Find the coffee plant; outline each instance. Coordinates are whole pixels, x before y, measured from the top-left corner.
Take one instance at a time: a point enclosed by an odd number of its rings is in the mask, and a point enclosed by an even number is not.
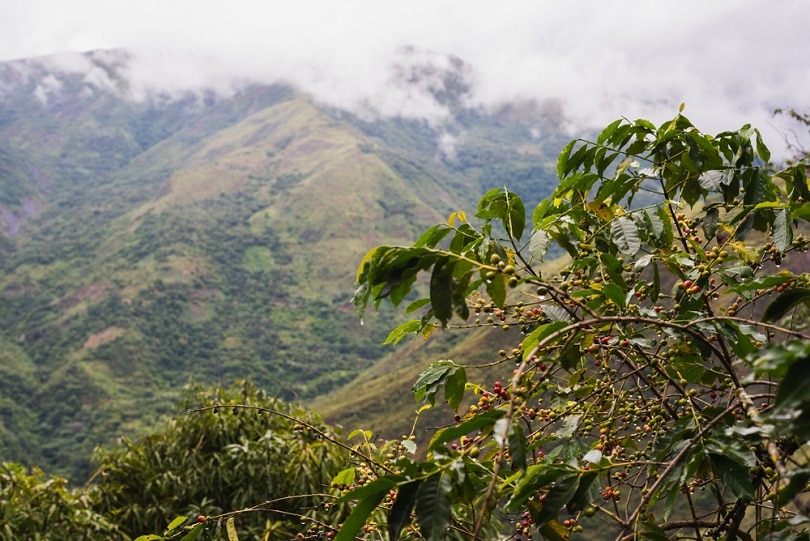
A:
[[[402,452],[373,468],[366,483],[339,496],[337,501],[357,502],[334,539],[348,540],[385,521],[389,537],[491,539],[501,527],[499,538],[564,540],[577,533],[599,539],[808,539],[810,467],[806,443],[810,438],[810,346],[807,322],[810,288],[807,260],[810,190],[802,163],[777,171],[769,167],[770,154],[758,131],[749,126],[711,136],[700,132],[681,113],[658,127],[645,120],[612,122],[594,141],[574,140],[563,149],[557,163],[559,187],[532,211],[530,225],[521,197],[505,188],[491,190],[481,198],[474,223],[461,211],[427,230],[411,247],[380,246],[367,253],[358,270],[355,303],[360,312],[385,301],[423,315],[396,328],[388,338],[394,343],[413,333],[425,337],[440,329],[514,333],[514,347],[492,352],[491,363],[503,372],[500,381],[471,382],[464,360],[439,360],[427,368],[413,385],[414,396],[432,406],[439,394],[457,414],[431,436],[420,461]],[[563,254],[568,260],[561,272],[546,273],[541,262],[551,254]],[[425,287],[418,286],[420,272],[429,276]]]

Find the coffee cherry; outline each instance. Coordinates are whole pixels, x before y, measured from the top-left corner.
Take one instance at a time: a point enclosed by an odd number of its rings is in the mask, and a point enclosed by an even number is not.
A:
[[[207,521],[207,517],[204,515],[198,515],[196,519],[198,523],[204,523]]]

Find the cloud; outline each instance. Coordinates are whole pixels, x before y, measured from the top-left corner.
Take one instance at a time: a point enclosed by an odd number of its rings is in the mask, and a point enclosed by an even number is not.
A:
[[[35,97],[43,104],[47,104],[48,102],[49,95],[54,94],[58,94],[61,90],[63,86],[62,82],[58,80],[55,76],[51,74],[45,77],[36,87],[34,91]]]
[[[128,71],[141,97],[157,89],[170,94],[205,87],[227,94],[248,81],[271,82],[290,81],[330,104],[390,115],[422,116],[440,122],[449,105],[436,100],[435,73],[411,85],[402,85],[402,75],[421,66],[446,67],[450,55],[464,60],[469,68],[464,76],[474,87],[463,96],[468,105],[491,107],[512,99],[562,99],[567,116],[581,126],[599,126],[620,116],[651,118],[658,122],[672,116],[681,102],[686,102],[688,116],[707,132],[736,128],[746,121],[760,126],[773,146],[780,143],[771,111],[778,107],[807,107],[806,90],[810,85],[810,73],[804,56],[810,48],[805,0],[788,0],[770,5],[752,0],[657,2],[639,0],[515,1],[499,5],[483,0],[414,1],[404,2],[303,0],[281,4],[274,2],[189,0],[157,1],[28,0],[3,11],[8,31],[0,33],[0,59],[58,52],[124,47],[133,52]]]

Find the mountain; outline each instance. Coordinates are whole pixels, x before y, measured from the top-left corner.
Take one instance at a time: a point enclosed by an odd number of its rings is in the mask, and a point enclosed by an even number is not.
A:
[[[554,180],[553,160],[565,140],[559,129],[562,113],[552,104],[517,103],[492,111],[465,109],[459,96],[466,91],[463,64],[451,62],[452,71],[437,75],[435,68],[411,69],[400,84],[412,84],[449,105],[453,114],[439,123],[399,117],[381,117],[325,106],[287,85],[246,85],[229,96],[206,91],[174,95],[135,96],[126,75],[127,55],[124,51],[97,51],[72,60],[46,58],[0,63],[0,371],[0,457],[31,463],[80,479],[87,474],[92,448],[119,435],[142,433],[170,414],[181,387],[191,379],[208,385],[246,377],[284,399],[305,401],[330,395],[391,353],[379,346],[399,316],[385,311],[361,325],[350,304],[355,270],[365,251],[379,244],[411,242],[422,230],[460,208],[470,208],[485,189],[506,184],[532,202],[548,193]],[[345,411],[334,418],[354,418],[358,412]]]

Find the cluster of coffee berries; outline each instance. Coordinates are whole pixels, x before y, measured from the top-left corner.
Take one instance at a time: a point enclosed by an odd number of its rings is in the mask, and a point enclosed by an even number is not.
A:
[[[515,540],[521,539],[530,540],[532,539],[531,527],[534,523],[528,511],[525,511],[515,523]]]

